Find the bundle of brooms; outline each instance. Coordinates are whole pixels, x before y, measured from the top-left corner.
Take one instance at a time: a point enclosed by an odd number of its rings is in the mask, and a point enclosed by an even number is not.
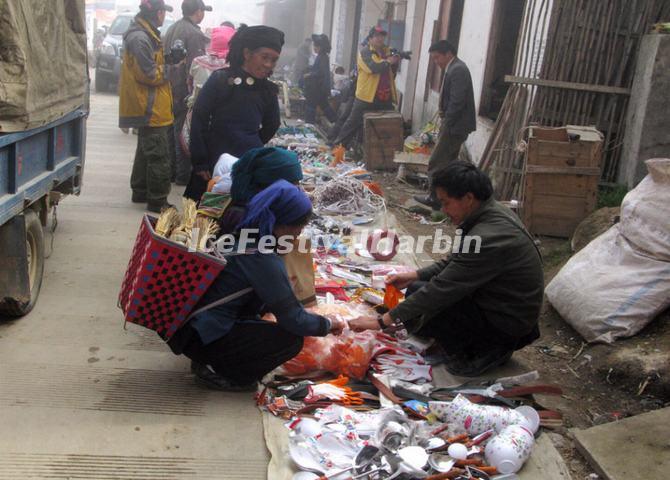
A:
[[[161,213],[156,223],[155,232],[159,235],[186,246],[190,249],[196,251],[202,251],[206,250],[208,240],[218,232],[218,226],[214,219],[203,216],[197,214],[197,204],[192,200],[184,198],[182,205],[182,213],[179,212],[176,207],[172,206]]]

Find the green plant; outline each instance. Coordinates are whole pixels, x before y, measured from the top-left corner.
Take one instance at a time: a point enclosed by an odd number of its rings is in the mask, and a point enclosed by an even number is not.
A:
[[[627,187],[623,185],[614,185],[612,186],[600,186],[599,188],[597,202],[597,208],[612,207],[619,207],[628,191]]]
[[[572,254],[569,240],[564,242],[561,242],[556,245],[552,245],[551,248],[542,247],[543,261],[545,268],[552,268],[560,264],[569,258]]]

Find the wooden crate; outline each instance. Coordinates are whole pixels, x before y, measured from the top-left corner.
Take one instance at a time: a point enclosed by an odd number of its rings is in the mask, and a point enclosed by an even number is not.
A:
[[[550,129],[539,127],[530,127],[525,172],[524,199],[522,213],[522,218],[529,231],[535,234],[568,238],[572,235],[578,224],[596,208],[598,184],[601,172],[602,148],[602,135],[594,127],[568,126],[563,129]]]
[[[303,119],[304,121],[306,109],[306,99],[299,97],[289,97],[291,117],[289,118],[298,119]]]
[[[395,170],[397,167],[393,160],[396,152],[404,150],[404,133],[402,116],[398,113],[394,111],[385,111],[381,112],[372,112],[364,114],[364,159],[367,170]]]

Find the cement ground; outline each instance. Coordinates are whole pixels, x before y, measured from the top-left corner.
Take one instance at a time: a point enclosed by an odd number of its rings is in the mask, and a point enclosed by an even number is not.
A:
[[[0,478],[11,480],[41,478],[70,479],[255,479],[265,479],[269,457],[263,437],[261,417],[250,394],[227,394],[203,390],[194,385],[187,359],[173,355],[153,332],[131,325],[124,331],[122,312],[116,307],[118,291],[145,207],[130,202],[129,179],[137,136],[123,134],[117,126],[118,96],[111,94],[92,94],[88,126],[87,155],[82,196],[65,198],[58,208],[58,223],[52,256],[46,261],[44,281],[38,304],[31,314],[19,320],[0,319]],[[178,203],[182,190],[174,189],[170,200]]]

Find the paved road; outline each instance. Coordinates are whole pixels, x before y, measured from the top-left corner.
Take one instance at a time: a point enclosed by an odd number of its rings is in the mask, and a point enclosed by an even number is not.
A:
[[[262,434],[261,417],[249,394],[228,394],[206,391],[193,384],[187,359],[174,356],[153,332],[131,325],[124,332],[121,312],[116,307],[117,295],[144,208],[130,202],[129,176],[137,137],[124,134],[116,127],[118,96],[94,93],[88,125],[87,154],[83,193],[80,197],[65,198],[58,210],[59,223],[52,256],[47,260],[41,296],[33,312],[19,321],[0,321],[0,479],[176,479],[265,479],[268,457]],[[181,191],[172,191],[171,202],[178,202]]]

